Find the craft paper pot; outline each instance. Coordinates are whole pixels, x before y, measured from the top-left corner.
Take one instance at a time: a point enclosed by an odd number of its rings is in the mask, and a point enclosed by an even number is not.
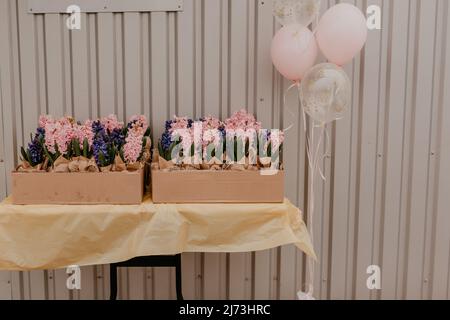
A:
[[[280,170],[276,174],[270,175],[261,175],[259,171],[235,171],[223,170],[219,171],[201,170],[164,171],[157,169],[152,169],[152,198],[154,203],[274,203],[283,202],[284,198],[284,171]]]
[[[12,199],[14,204],[126,204],[141,204],[144,192],[144,170],[133,171],[96,173],[53,173],[49,172],[37,173],[32,173],[12,172]]]

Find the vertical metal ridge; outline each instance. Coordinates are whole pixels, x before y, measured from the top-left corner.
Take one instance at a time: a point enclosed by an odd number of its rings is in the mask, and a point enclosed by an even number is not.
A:
[[[92,65],[90,51],[91,53],[91,36],[90,32],[87,32],[87,43],[86,43],[88,55],[87,53],[87,67],[89,73],[87,78],[88,84],[88,92],[89,98],[88,96],[89,106],[89,115],[91,119],[93,117],[92,108],[92,85],[91,72],[89,72],[91,69]],[[87,30],[90,30],[90,15],[86,13],[86,26]]]
[[[249,52],[250,50],[249,45],[249,41],[250,37],[249,34],[250,30],[249,11],[249,6],[250,2],[251,1],[247,0],[246,5],[246,16],[247,16],[245,29],[245,37],[246,41],[245,50],[245,71],[246,69],[245,76],[245,107],[248,112],[249,107],[248,104],[249,100]]]
[[[429,212],[430,188],[434,191],[433,188],[436,184],[436,169],[434,175],[432,175],[432,161],[430,156],[432,151],[433,133],[435,129],[434,125],[433,112],[435,108],[435,97],[432,93],[430,104],[430,114],[428,134],[429,134],[428,144],[427,173],[425,204],[426,213],[425,213],[424,234],[422,256],[422,279],[429,278],[425,275],[427,262],[426,260],[427,244],[428,219],[431,219],[431,224],[432,226],[435,219],[435,211],[432,204],[431,212]],[[434,90],[435,83],[436,63],[436,55],[438,43],[437,42],[439,14],[438,13],[439,5],[438,0],[436,0],[434,27],[433,51],[432,72],[431,82],[432,80],[431,90]],[[421,295],[423,298],[425,294],[424,283],[422,280]],[[435,181],[432,187],[430,181],[432,179]],[[428,289],[428,296],[431,291],[430,289],[432,282]],[[436,192],[434,192],[434,196],[436,196]]]
[[[99,58],[100,60],[99,54],[99,50],[98,41],[99,37],[98,32],[99,27],[98,26],[98,14],[94,14],[96,15],[93,15],[95,22],[95,32],[94,34],[96,46],[95,47],[95,59],[96,77],[95,81],[96,81],[97,102],[97,114],[100,118],[101,114],[100,105],[100,97],[99,93],[100,91],[100,79]]]
[[[399,280],[400,282],[399,272],[400,256],[401,252],[400,248],[402,239],[400,238],[401,232],[401,223],[403,215],[403,201],[400,201],[399,206],[399,215],[398,232],[399,236],[397,240],[397,244],[398,252],[396,266],[396,278],[395,295],[398,299],[399,295],[398,289],[400,285]],[[405,164],[406,132],[406,118],[404,116],[402,126],[403,126],[402,145],[401,165],[401,169],[402,175],[401,174],[400,192],[400,196],[403,200],[404,188],[404,180],[408,178],[403,176]],[[411,36],[410,34],[411,14],[412,7],[410,1],[408,4],[408,20],[407,43],[406,45],[408,49],[410,45]],[[409,65],[406,63],[405,77],[404,86],[404,92],[406,98],[408,89],[408,77],[407,79]],[[407,103],[407,99],[405,98],[403,109],[406,110]],[[407,53],[406,60],[408,63],[410,54],[409,49]],[[401,280],[404,282],[405,276]],[[406,290],[402,289],[402,293]]]
[[[330,183],[329,189],[330,188],[329,196],[330,200],[327,210],[329,217],[329,228],[328,232],[329,234],[328,241],[327,264],[326,268],[327,272],[327,279],[328,279],[326,287],[326,298],[329,299],[331,295],[331,289],[332,261],[332,253],[334,222],[334,204],[335,182],[336,159],[335,155],[336,145],[336,123],[333,123],[331,127],[332,132],[330,141],[329,142],[331,146],[330,149],[331,154],[330,157],[330,175],[329,179]]]
[[[171,78],[170,67],[170,46],[169,39],[170,41],[169,29],[170,31],[169,24],[169,18],[167,13],[166,12],[164,19],[165,17],[165,28],[168,32],[167,31],[166,48],[167,57],[166,64],[166,71],[167,75],[166,80],[166,101],[167,105],[166,110],[167,110],[167,114],[166,118],[170,118],[170,106],[171,102],[170,89]]]
[[[201,6],[200,11],[201,15],[200,19],[200,23],[201,45],[201,67],[200,65],[201,71],[201,109],[200,107],[201,112],[201,116],[206,116],[205,113],[205,31],[206,33],[205,26],[205,0],[201,0]],[[198,114],[197,117],[195,118],[198,118]]]
[[[139,72],[140,84],[140,114],[145,114],[144,107],[144,72],[147,71],[143,69],[144,63],[144,35],[143,30],[144,32],[143,24],[144,22],[143,17],[144,13],[138,13],[139,21],[139,49],[140,47],[139,54],[139,60],[140,68]],[[144,281],[145,279],[145,271],[144,273]],[[145,285],[145,280],[144,283]]]
[[[437,104],[437,131],[436,146],[441,146],[442,142],[443,128],[443,116],[444,100],[445,88],[444,90],[445,74],[446,58],[447,50],[446,45],[448,22],[446,18],[446,14],[448,11],[449,5],[448,1],[444,0],[443,1],[439,1],[436,7],[436,14],[438,14],[439,3],[443,5],[442,24],[442,43],[440,57],[440,65],[445,67],[441,69],[445,71],[440,73],[440,74]],[[433,219],[431,230],[432,236],[430,247],[431,254],[430,255],[430,277],[429,298],[433,297],[434,285],[434,278],[435,262],[437,234],[437,219],[438,209],[436,205],[438,201],[439,192],[438,192],[441,168],[441,152],[438,152],[438,156],[435,171],[435,176],[433,190],[434,190],[433,199],[432,219]],[[448,264],[450,267],[450,260]]]
[[[447,285],[447,299],[450,299],[450,267],[448,271],[447,278],[448,279],[447,282],[448,282]],[[448,264],[446,264],[450,266],[450,247],[449,245]]]
[[[116,18],[116,13],[112,13],[112,21],[113,27],[112,31],[113,39],[113,47],[114,49],[112,53],[113,55],[114,66],[113,70],[114,84],[114,112],[117,116],[119,112],[118,107],[118,81],[117,60],[117,32],[116,21],[115,16]],[[122,119],[125,121],[126,123],[126,119]]]
[[[11,19],[11,15],[8,15],[9,35],[9,40],[10,44],[9,53],[10,75],[11,89],[11,104],[12,128],[13,138],[12,136],[13,144],[13,149],[14,151],[18,150],[17,143],[17,133],[16,118],[15,103],[16,105],[15,96],[15,83],[14,78],[15,80],[13,69],[13,40],[12,42],[13,34],[12,23]],[[14,160],[14,164],[17,163],[17,152],[14,152],[13,158]],[[8,10],[11,14],[12,9],[11,2],[8,2]]]
[[[75,116],[74,104],[74,84],[73,73],[74,75],[73,68],[73,43],[72,34],[73,30],[69,30],[69,57],[70,75],[71,81],[70,85],[70,89],[72,93],[71,96],[71,115],[74,116]]]
[[[130,116],[127,113],[127,104],[126,100],[127,96],[126,89],[126,72],[125,67],[126,69],[125,42],[125,15],[124,13],[120,13],[121,17],[121,33],[122,47],[121,45],[122,51],[122,88],[123,96],[122,98],[124,119],[126,119]]]
[[[60,44],[61,65],[61,73],[62,88],[62,93],[63,107],[62,105],[63,112],[63,116],[67,115],[67,102],[66,81],[66,65],[65,56],[64,35],[63,18],[63,14],[59,14],[61,15],[58,15],[59,25],[61,29],[60,32],[60,40],[61,46]]]
[[[34,33],[33,37],[35,45],[34,49],[35,49],[34,55],[35,71],[35,80],[37,97],[38,115],[42,114],[41,95],[40,86],[40,82],[39,59],[39,49],[38,36],[38,32],[36,24],[37,16],[33,17]]]
[[[356,210],[355,215],[355,219],[353,228],[354,234],[354,239],[358,240],[359,230],[358,226],[359,224],[359,208],[360,198],[361,164],[361,146],[362,124],[362,112],[359,112],[358,117],[357,155],[356,166],[356,187],[357,193],[355,196],[355,206]],[[361,54],[359,74],[360,72],[360,83],[362,87],[364,87],[365,63],[365,56],[366,48],[363,48]],[[357,270],[357,265],[358,259],[357,255],[358,241],[354,241],[354,251],[355,255],[353,261],[353,270]],[[352,297],[356,299],[356,273],[354,272],[352,284]],[[361,105],[364,97],[364,90],[360,90],[358,100],[358,105]]]
[[[276,270],[275,275],[276,273],[276,278],[275,295],[275,299],[278,300],[280,299],[281,283],[280,279],[281,273],[281,247],[277,247],[276,250],[274,250],[276,253]]]
[[[259,10],[258,3],[259,5],[259,0],[255,0],[254,3],[254,21],[255,25],[254,30],[254,52],[253,56],[254,62],[254,68],[253,73],[254,81],[253,88],[254,114],[257,115],[258,113],[258,89],[257,91],[258,85],[258,71],[257,73],[258,65],[258,56],[259,34]]]
[[[191,0],[194,1],[193,6],[193,36],[192,34],[193,39],[192,43],[193,43],[192,49],[193,55],[192,60],[193,58],[193,71],[192,75],[193,91],[193,112],[195,118],[196,114],[195,113],[197,101],[197,80],[196,82],[197,74],[196,76],[197,70],[196,48],[197,38],[196,22],[197,16],[197,1],[195,0]]]
[[[380,37],[379,41],[380,53],[378,59],[378,84],[377,107],[376,132],[376,149],[377,157],[380,150],[380,143],[385,150],[385,144],[379,141],[380,135],[380,131],[385,131],[385,122],[381,121],[380,117],[381,109],[382,109],[381,104],[382,82],[383,77],[382,68],[384,36],[384,27],[380,33]],[[373,264],[375,257],[375,250],[376,252],[375,242],[377,230],[375,230],[376,225],[377,213],[377,197],[379,181],[378,180],[378,175],[379,165],[377,161],[375,161],[374,168],[375,166],[373,187],[374,193],[372,209],[372,229],[371,252],[371,259]],[[384,0],[382,0],[381,5],[381,12],[384,12]],[[371,299],[373,299],[375,294],[379,293],[371,291],[370,294]],[[383,161],[386,157],[383,153]],[[385,170],[384,169],[382,164],[381,171]],[[379,219],[382,220],[381,213]],[[379,210],[382,210],[380,206]],[[389,38],[389,31],[388,36]],[[383,182],[383,176],[382,179]]]
[[[179,114],[179,103],[180,105],[179,97],[180,93],[179,74],[179,35],[178,28],[179,26],[178,21],[179,13],[175,14],[174,28],[175,36],[174,34],[175,47],[175,51],[174,55],[175,61],[175,78],[176,76],[175,83],[175,114]],[[150,21],[149,24],[150,26]],[[151,67],[151,62],[150,65]],[[151,97],[150,100],[151,102]]]
[[[384,122],[383,149],[382,180],[382,186],[386,186],[387,174],[388,152],[389,130],[389,124],[391,101],[391,82],[392,50],[393,36],[392,36],[394,20],[394,5],[392,2],[389,6],[389,19],[387,47],[386,76],[385,91],[385,99],[384,103],[385,107]],[[380,219],[380,236],[378,246],[379,246],[378,259],[380,267],[383,268],[384,244],[384,232],[385,218],[387,209],[386,204],[386,188],[381,188],[380,208],[381,212]],[[379,300],[381,297],[381,292],[377,292],[376,295]]]
[[[17,41],[18,71],[19,95],[19,99],[20,121],[20,126],[23,130],[24,127],[23,112],[23,102],[22,98],[23,94],[22,81],[22,70],[21,55],[20,34],[19,12],[18,7],[18,1],[15,1],[15,14],[17,35]],[[22,136],[22,146],[25,142],[25,139],[23,133]],[[17,151],[18,147],[16,147]]]
[[[148,13],[148,42],[149,46],[148,51],[149,57],[148,55],[149,65],[149,104],[150,108],[149,113],[151,120],[150,118],[150,123],[152,123],[153,119],[153,86],[152,65],[152,51],[153,45],[152,47],[151,23],[152,17],[151,13]],[[153,141],[157,141],[158,137],[154,136],[153,137]],[[152,135],[154,135],[155,134],[152,127]],[[153,270],[152,272],[152,280],[153,278]],[[152,298],[154,295],[152,290],[152,292]],[[153,280],[152,283],[154,283]]]
[[[417,82],[418,78],[417,76],[418,72],[417,68],[419,45],[419,36],[421,21],[420,10],[421,4],[420,0],[416,2],[416,12],[420,14],[416,15],[414,46],[413,70],[412,101],[412,106],[409,133],[408,134],[410,145],[408,157],[408,178],[407,176],[408,184],[407,191],[406,216],[405,251],[404,256],[406,264],[407,264],[411,248],[409,240],[411,233],[410,227],[411,221],[411,193],[412,189],[411,180],[413,171],[414,163],[413,155],[415,146],[414,143],[415,122],[417,105]],[[407,279],[409,268],[405,266],[403,282],[403,298],[406,298],[408,285]]]
[[[232,0],[227,0],[228,2],[228,14],[227,19],[228,23],[227,38],[227,115],[230,116],[231,114],[231,97],[230,99],[231,91],[231,36],[232,32],[231,28],[232,18]]]

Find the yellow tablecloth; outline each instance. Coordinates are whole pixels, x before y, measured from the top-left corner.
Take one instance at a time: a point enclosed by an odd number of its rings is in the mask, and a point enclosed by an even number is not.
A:
[[[184,252],[245,252],[263,250],[287,244],[294,244],[308,255],[315,257],[308,232],[299,210],[288,201],[278,204],[153,204],[149,196],[139,205],[12,205],[9,197],[0,204],[0,269],[13,270],[51,269],[65,267],[69,265],[84,265],[105,264],[122,261],[138,256],[172,254]]]

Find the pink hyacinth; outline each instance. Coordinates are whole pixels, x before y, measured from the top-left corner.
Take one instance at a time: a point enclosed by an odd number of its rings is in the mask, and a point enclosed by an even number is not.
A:
[[[45,130],[45,144],[50,152],[54,153],[56,152],[55,143],[58,148],[58,150],[61,154],[65,154],[67,151],[68,145],[71,140],[76,137],[73,127],[74,120],[70,117],[63,117],[56,121],[47,121],[44,128]]]
[[[225,128],[227,131],[230,130],[236,130],[240,129],[244,130],[253,129],[257,131],[261,130],[261,123],[257,121],[253,115],[248,113],[245,109],[241,109],[233,114],[231,117],[225,120]]]
[[[41,128],[45,128],[45,125],[48,123],[53,123],[54,121],[53,117],[50,115],[41,115],[39,118],[39,127]]]
[[[101,123],[108,132],[112,132],[115,129],[122,129],[124,125],[124,123],[119,121],[118,120],[116,115],[112,114],[110,114],[110,115],[101,119],[100,120]]]
[[[223,124],[220,120],[216,118],[211,116],[208,116],[202,119],[202,143],[204,148],[208,146],[209,144],[213,143],[216,147],[220,142],[222,135],[220,131],[219,132],[219,128],[223,126]]]
[[[124,153],[124,160],[128,163],[133,163],[137,161],[141,153],[142,149],[143,140],[143,135],[142,135],[138,133],[140,132],[131,130],[130,132],[129,130],[127,137],[125,138]]]
[[[87,139],[90,148],[92,146],[94,137],[94,133],[92,129],[92,121],[90,120],[86,120],[84,124],[80,125],[75,125],[74,128],[74,135],[78,140],[82,148],[83,146],[84,139]]]
[[[128,130],[127,135],[125,139],[124,152],[124,160],[128,163],[132,163],[136,162],[141,154],[143,145],[143,139],[144,135],[148,128],[148,124],[147,119],[144,115],[131,116],[130,121],[131,126]]]
[[[283,144],[285,136],[284,133],[284,131],[280,130],[278,131],[278,135],[273,132],[271,133],[270,138],[271,143],[273,148],[276,149],[277,149]]]
[[[174,116],[174,120],[173,120],[170,128],[169,131],[171,133],[178,129],[188,129],[188,126],[189,122],[187,117],[180,117]]]
[[[132,123],[132,129],[142,135],[144,135],[148,128],[148,123],[147,118],[143,115],[135,115],[130,118],[130,122],[128,123]]]

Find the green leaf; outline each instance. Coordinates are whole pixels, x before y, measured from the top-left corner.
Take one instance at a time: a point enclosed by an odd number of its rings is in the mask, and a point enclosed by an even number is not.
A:
[[[102,167],[106,166],[105,156],[104,156],[103,152],[99,152],[98,157],[101,168]]]
[[[67,147],[66,156],[67,159],[70,159],[72,156],[73,152],[72,147],[72,143],[70,142]]]
[[[151,132],[151,130],[149,126],[144,134],[144,136],[150,136]]]
[[[167,156],[166,160],[170,161],[171,159],[172,161],[172,155],[173,149],[181,142],[172,142],[172,144],[170,146],[168,151],[166,152],[168,153]]]
[[[46,146],[44,146],[44,152],[46,156],[49,160],[50,163],[53,167],[54,160],[52,156],[48,150]]]
[[[121,157],[122,161],[126,162],[125,161],[124,152],[123,150],[123,146],[119,151],[119,156]]]
[[[74,153],[76,157],[79,157],[81,155],[80,144],[79,140],[77,139],[73,139],[72,142],[72,148]]]
[[[160,139],[158,142],[158,151],[160,156],[164,158],[165,158],[164,155],[165,157],[162,147]]]
[[[87,138],[84,138],[83,143],[83,156],[86,158],[88,158],[89,154],[89,143]]]
[[[109,151],[109,155],[108,164],[111,164],[114,160],[116,153],[116,149],[113,145],[112,147],[110,147]]]
[[[28,154],[27,153],[23,147],[21,147],[21,153],[22,157],[25,161],[29,162]]]
[[[30,164],[30,165],[34,166],[34,165],[31,160],[32,160],[32,159],[29,149],[28,149],[26,153],[27,153],[27,157],[28,161]]]

